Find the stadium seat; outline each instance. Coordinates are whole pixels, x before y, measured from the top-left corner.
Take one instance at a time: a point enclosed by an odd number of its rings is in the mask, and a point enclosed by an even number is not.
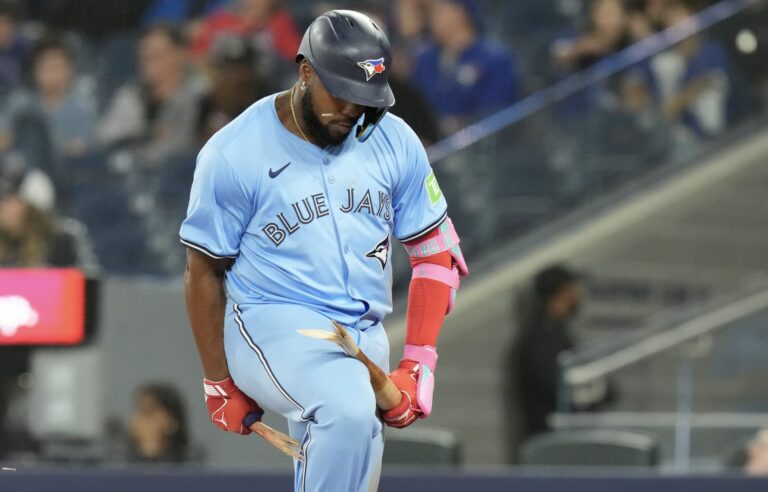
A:
[[[385,436],[385,447],[383,455],[383,464],[388,465],[407,466],[454,467],[460,465],[461,461],[460,443],[454,434],[446,430],[434,429],[408,429],[388,432]]]
[[[522,444],[520,452],[520,464],[538,466],[604,466],[649,467],[657,465],[659,458],[659,446],[657,440],[649,435],[630,431],[598,429],[557,431],[538,435],[527,440]]]

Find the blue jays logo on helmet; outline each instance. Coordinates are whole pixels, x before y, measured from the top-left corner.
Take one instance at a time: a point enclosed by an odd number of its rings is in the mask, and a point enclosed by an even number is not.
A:
[[[381,73],[385,71],[384,59],[383,57],[378,59],[371,59],[359,62],[356,64],[360,67],[365,71],[366,75],[366,81],[368,81],[375,75]]]

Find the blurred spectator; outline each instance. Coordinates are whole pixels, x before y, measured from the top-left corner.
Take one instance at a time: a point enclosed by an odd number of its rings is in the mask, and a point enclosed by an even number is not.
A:
[[[146,26],[150,26],[159,23],[167,22],[174,23],[181,23],[189,19],[209,14],[227,5],[231,0],[155,0],[147,7],[142,16],[141,23]]]
[[[743,470],[750,475],[761,476],[768,476],[768,427],[759,431],[755,437],[750,442],[746,451],[746,462],[744,463]]]
[[[301,35],[290,12],[282,7],[280,0],[233,0],[231,8],[214,12],[204,19],[192,39],[191,48],[193,56],[197,59],[207,56],[218,38],[224,35],[245,37],[253,42],[256,49],[266,56],[275,55],[288,63],[293,64],[301,39]]]
[[[199,103],[205,91],[205,81],[188,66],[183,35],[175,26],[161,24],[149,28],[142,36],[139,46],[139,80],[127,84],[117,91],[97,131],[97,136],[102,144],[109,147],[127,146],[136,152],[136,157],[140,165],[156,169],[166,158],[195,148]]]
[[[407,76],[407,69],[399,69],[397,65],[409,63],[409,58],[404,53],[407,49],[407,45],[400,45],[401,51],[399,55],[396,51],[393,55],[393,72],[389,77],[389,83],[396,97],[396,105],[392,108],[392,113],[402,118],[415,132],[425,146],[435,143],[440,138],[440,131],[437,116],[430,103],[421,92]],[[379,15],[375,12],[365,11],[391,38],[401,37],[405,31],[415,36],[413,39],[421,39],[416,33],[420,31],[417,27],[418,22],[411,19],[412,24],[404,31],[402,25],[398,26],[400,31],[394,33],[388,24],[383,19],[384,15]],[[424,0],[408,0],[399,3],[411,5],[407,9],[412,9],[416,6],[424,6]],[[414,15],[422,15],[421,10],[407,10]],[[421,20],[425,21],[426,17]]]
[[[51,212],[53,204],[53,186],[48,178],[39,170],[28,169],[20,165],[6,163],[0,171],[0,267],[32,267],[51,266],[56,267],[75,266],[93,269],[95,262],[85,237],[85,229],[78,223],[69,219],[55,219]]]
[[[668,9],[676,0],[630,0],[625,3],[627,14],[627,28],[633,42],[638,41],[665,28],[664,18]]]
[[[198,141],[201,146],[217,131],[236,117],[250,105],[268,94],[269,90],[257,71],[257,54],[247,41],[241,38],[224,37],[218,40],[212,54],[211,69],[212,84],[209,93],[202,99],[198,125]]]
[[[0,94],[6,94],[23,83],[24,70],[28,48],[28,41],[19,30],[19,21],[18,8],[15,3],[9,0],[1,0],[0,5]]]
[[[403,78],[409,78],[412,71],[413,65],[412,56],[420,43],[424,42],[428,33],[428,22],[429,0],[395,0],[393,10],[393,20],[392,24],[394,28],[389,35],[393,49],[393,73]]]
[[[727,54],[721,45],[715,41],[701,35],[688,38],[669,50],[652,58],[646,68],[645,90],[649,92],[666,119],[675,126],[675,134],[677,142],[684,144],[698,137],[713,136],[723,131],[726,125],[729,93],[730,89]],[[696,12],[696,3],[689,0],[679,0],[670,4],[666,9],[664,17],[665,26],[672,26],[688,18]],[[640,100],[649,99],[636,90],[635,94]]]
[[[173,386],[155,383],[143,386],[136,392],[134,409],[130,423],[130,461],[145,463],[176,463],[188,461],[191,457],[185,407],[180,395]]]
[[[62,39],[55,37],[48,37],[36,44],[31,53],[33,91],[21,93],[16,98],[14,111],[40,114],[47,126],[47,131],[51,141],[54,159],[58,162],[67,157],[80,157],[92,146],[97,115],[94,96],[88,89],[87,84],[78,82],[75,73],[75,59],[73,51]]]
[[[430,9],[430,31],[432,39],[421,46],[414,59],[412,80],[442,118],[445,132],[452,132],[482,117],[499,110],[514,102],[520,95],[519,83],[513,58],[503,46],[483,36],[482,23],[479,5],[475,0],[435,0]]]
[[[5,102],[4,106],[0,111],[0,154],[19,160],[26,164],[40,169],[51,175],[55,175],[53,146],[48,126],[42,113],[30,105],[22,103],[27,99],[19,93],[13,93]]]
[[[521,414],[520,440],[548,430],[547,416],[557,410],[559,381],[558,355],[574,348],[574,342],[569,332],[570,323],[577,313],[582,299],[583,289],[579,275],[562,265],[553,265],[542,270],[535,275],[532,285],[531,298],[521,309],[519,329],[511,360],[516,381],[517,395],[508,395],[519,406]]]
[[[628,29],[629,19],[622,0],[594,0],[591,4],[588,28],[583,34],[570,38],[556,40],[552,46],[551,54],[555,67],[560,71],[568,72],[581,70],[607,56],[622,50],[630,44]]]

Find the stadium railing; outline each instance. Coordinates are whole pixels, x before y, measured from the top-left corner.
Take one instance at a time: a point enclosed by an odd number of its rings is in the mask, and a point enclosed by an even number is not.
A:
[[[725,465],[734,442],[744,441],[768,422],[768,417],[764,412],[768,383],[765,379],[768,363],[760,343],[768,334],[768,278],[759,274],[745,282],[742,288],[703,303],[661,312],[636,330],[585,345],[561,358],[560,412],[552,416],[551,421],[558,429],[593,428],[619,428],[652,431],[662,440],[663,460],[674,469],[685,470],[700,463]],[[608,382],[620,388],[622,404],[607,411],[571,413],[572,402],[579,399],[577,394]],[[648,385],[638,384],[643,381],[658,381],[652,395],[648,393]]]
[[[762,74],[753,69],[751,54],[735,48],[734,37],[741,31],[748,32],[757,11],[768,7],[765,0],[724,0],[673,26],[598,62],[585,70],[566,76],[552,85],[436,143],[427,151],[449,203],[450,213],[462,238],[462,247],[475,266],[493,267],[494,261],[484,261],[513,244],[527,244],[550,224],[567,217],[574,211],[599,203],[604,208],[627,195],[622,191],[631,188],[656,171],[696,165],[702,157],[749,128],[763,125],[766,115],[759,90]],[[717,45],[727,53],[728,65],[722,72],[728,81],[720,95],[726,99],[715,117],[723,119],[723,125],[705,134],[686,122],[665,117],[660,102],[651,95],[647,106],[634,110],[626,86],[648,78],[660,56],[668,56],[684,40]],[[407,263],[399,258],[396,272],[401,280],[407,277]]]

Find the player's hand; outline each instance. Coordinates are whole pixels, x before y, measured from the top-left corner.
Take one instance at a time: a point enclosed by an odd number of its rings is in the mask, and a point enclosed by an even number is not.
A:
[[[400,390],[402,397],[400,403],[395,407],[387,411],[382,412],[381,418],[387,425],[397,428],[402,428],[406,427],[423,415],[423,411],[420,409],[417,398],[417,385],[419,374],[419,363],[411,360],[403,359],[396,370],[389,374],[389,377]]]
[[[216,382],[204,379],[205,400],[211,421],[221,429],[225,431],[233,432],[243,435],[247,435],[251,433],[249,426],[260,420],[264,413],[257,403],[246,395],[236,386],[231,378]]]

